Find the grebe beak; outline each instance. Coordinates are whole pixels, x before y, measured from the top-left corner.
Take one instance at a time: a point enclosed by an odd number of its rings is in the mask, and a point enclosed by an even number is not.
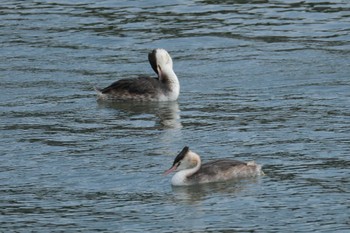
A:
[[[177,168],[177,164],[175,164],[175,165],[170,168],[171,169],[166,170],[163,174],[164,176],[170,174],[168,173],[174,172]]]

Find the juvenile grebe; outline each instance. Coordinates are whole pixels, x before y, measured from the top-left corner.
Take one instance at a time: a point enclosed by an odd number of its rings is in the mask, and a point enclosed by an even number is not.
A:
[[[186,146],[177,156],[174,161],[172,167],[168,170],[164,172],[164,176],[174,171],[178,172],[173,176],[171,181],[173,186],[183,186],[228,180],[236,178],[244,178],[257,176],[265,174],[261,171],[262,166],[255,163],[254,161],[250,162],[243,162],[234,160],[224,159],[214,161],[203,164],[201,164],[201,160],[199,155],[193,152]]]
[[[173,69],[173,63],[171,58],[167,51],[163,49],[155,49],[147,55],[152,68],[158,76],[158,78],[145,77],[122,79],[115,82],[103,89],[95,89],[98,93],[98,98],[104,100],[122,100],[145,101],[174,101],[178,98],[180,90],[180,85],[177,77]]]

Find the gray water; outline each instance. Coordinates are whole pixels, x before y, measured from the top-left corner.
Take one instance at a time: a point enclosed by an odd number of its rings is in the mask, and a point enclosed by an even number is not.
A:
[[[0,67],[1,89],[0,122],[1,126],[0,153],[0,232],[279,232],[349,232],[350,225],[350,2],[346,0],[305,0],[167,1],[78,1],[58,0],[14,1],[0,2]],[[97,103],[93,86],[104,87],[119,79],[145,74],[155,76],[147,60],[147,53],[158,46],[167,49],[173,58],[175,71],[181,83],[181,94],[178,102],[155,104]],[[162,176],[163,171],[170,167],[175,156],[186,145],[201,155],[203,161],[221,158],[232,158],[245,161],[253,160],[264,165],[265,176],[260,178],[184,188],[172,188],[170,182],[171,176]]]

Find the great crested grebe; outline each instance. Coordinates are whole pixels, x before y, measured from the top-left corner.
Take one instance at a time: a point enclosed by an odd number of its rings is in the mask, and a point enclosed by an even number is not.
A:
[[[102,89],[95,88],[98,93],[98,98],[102,100],[113,100],[120,101],[124,100],[141,101],[174,101],[178,98],[180,90],[180,85],[177,77],[173,69],[173,64],[172,59],[166,50],[158,48],[149,53],[148,58],[152,68],[158,76],[158,78],[145,77],[131,78],[118,80],[107,87]]]
[[[193,152],[186,146],[177,156],[174,161],[172,167],[168,170],[164,172],[164,176],[174,171],[178,172],[173,176],[171,181],[172,185],[177,186],[185,186],[213,182],[230,180],[236,178],[243,178],[259,176],[264,174],[262,170],[261,171],[262,166],[257,164],[253,161],[249,162],[244,162],[233,160],[226,159],[222,159],[202,164],[201,160],[199,155]]]

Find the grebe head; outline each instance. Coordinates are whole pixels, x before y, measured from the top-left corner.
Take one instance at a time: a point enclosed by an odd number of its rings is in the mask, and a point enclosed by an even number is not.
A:
[[[183,170],[194,167],[200,162],[200,160],[199,156],[190,150],[188,146],[185,146],[183,149],[176,157],[171,168],[164,172],[164,175],[166,175],[174,171],[178,171]]]
[[[163,69],[164,70],[173,69],[173,63],[171,58],[167,51],[163,49],[157,48],[159,49],[154,49],[153,51],[149,53],[148,58],[153,70],[159,75],[157,76],[161,75]]]

